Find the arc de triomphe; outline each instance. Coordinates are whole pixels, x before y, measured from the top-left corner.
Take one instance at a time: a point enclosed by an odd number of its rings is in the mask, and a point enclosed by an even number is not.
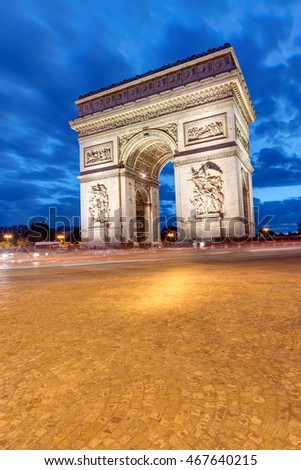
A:
[[[159,206],[159,187],[158,178],[161,170],[167,162],[172,161],[175,169],[175,179],[177,223],[182,241],[230,237],[255,236],[251,174],[253,170],[250,160],[249,139],[249,124],[255,120],[255,112],[235,53],[230,44],[221,47],[131,79],[80,97],[76,103],[78,107],[78,117],[70,122],[71,128],[78,132],[80,151],[80,170],[82,239],[86,245],[99,246],[109,243],[115,245],[121,242],[138,241],[151,244],[160,241]]]

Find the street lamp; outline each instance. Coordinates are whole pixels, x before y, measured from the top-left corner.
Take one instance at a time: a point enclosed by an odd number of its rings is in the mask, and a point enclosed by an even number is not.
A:
[[[63,245],[65,238],[66,237],[62,234],[59,234],[58,236],[57,234],[57,238]]]
[[[5,238],[6,242],[10,242],[12,240],[13,236],[12,234],[4,234],[3,237]]]

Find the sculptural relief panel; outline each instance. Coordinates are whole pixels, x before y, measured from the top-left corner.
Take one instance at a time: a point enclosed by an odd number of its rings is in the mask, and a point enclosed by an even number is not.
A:
[[[223,211],[224,196],[223,191],[223,182],[222,171],[214,162],[207,162],[198,169],[200,170],[191,169],[192,178],[189,180],[193,182],[193,198],[190,200],[196,210],[196,216],[201,216],[207,214],[221,214]]]
[[[90,220],[94,223],[102,223],[108,220],[110,212],[109,205],[109,198],[106,186],[103,184],[96,183],[98,184],[92,185],[89,196],[89,210],[88,208]]]
[[[184,140],[185,146],[191,145],[227,137],[227,127],[226,114],[224,113],[218,115],[189,122],[184,124]]]
[[[100,164],[109,162],[113,160],[113,142],[109,142],[107,143],[101,144],[84,148],[84,167],[87,167]]]

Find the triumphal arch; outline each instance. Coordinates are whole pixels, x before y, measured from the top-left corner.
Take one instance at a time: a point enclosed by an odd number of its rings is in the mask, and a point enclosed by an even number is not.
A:
[[[179,234],[178,241],[183,243],[205,239],[236,238],[255,235],[251,176],[253,169],[250,161],[249,126],[255,119],[255,113],[244,78],[234,51],[228,43],[221,47],[142,75],[82,96],[76,101],[79,116],[69,124],[78,134],[80,153],[81,219],[83,242],[92,246],[133,242],[151,244],[160,242],[159,175],[164,165],[170,161],[174,163],[177,223]]]

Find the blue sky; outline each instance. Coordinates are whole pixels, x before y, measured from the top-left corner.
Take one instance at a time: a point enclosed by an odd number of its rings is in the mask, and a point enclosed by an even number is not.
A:
[[[296,222],[301,219],[301,6],[300,0],[266,0],[262,1],[236,0],[160,0],[113,0],[109,2],[102,0],[17,0],[1,5],[0,30],[1,66],[0,83],[1,104],[0,115],[1,130],[0,137],[1,161],[0,188],[0,225],[25,224],[32,216],[47,216],[49,206],[57,208],[58,214],[70,217],[79,215],[79,184],[76,178],[79,172],[77,134],[69,128],[68,121],[77,117],[74,102],[80,95],[221,45],[229,41],[235,49],[257,112],[257,119],[251,130],[251,154],[255,172],[253,177],[255,204],[259,209],[259,219],[267,214],[275,217],[269,225],[278,231],[296,230]],[[163,173],[162,202],[166,214],[172,212],[170,200],[173,192],[170,186],[172,179],[167,168]]]

